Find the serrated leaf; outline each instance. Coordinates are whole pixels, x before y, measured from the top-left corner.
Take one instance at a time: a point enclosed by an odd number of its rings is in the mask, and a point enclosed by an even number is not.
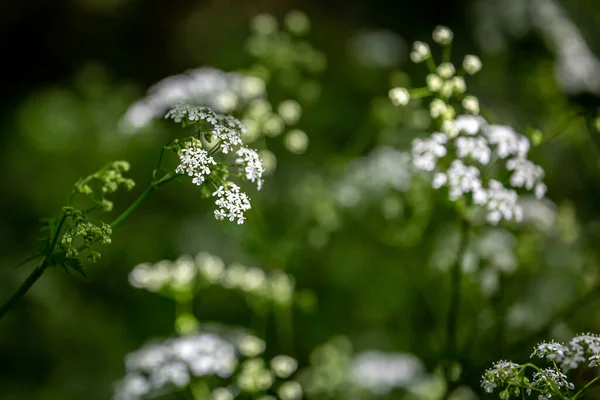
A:
[[[79,260],[80,259],[70,258],[65,259],[67,260],[66,265],[71,269],[83,276],[86,280],[88,278],[84,268]]]

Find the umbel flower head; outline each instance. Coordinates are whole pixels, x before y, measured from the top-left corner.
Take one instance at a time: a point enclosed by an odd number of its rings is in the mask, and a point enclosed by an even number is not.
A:
[[[546,194],[543,169],[528,159],[528,153],[531,146],[528,138],[518,133],[509,126],[489,124],[485,119],[479,116],[479,102],[476,97],[466,94],[467,87],[462,73],[473,74],[481,70],[481,60],[472,54],[465,57],[460,72],[450,61],[449,46],[454,38],[449,28],[438,26],[433,34],[434,41],[443,46],[442,62],[437,66],[428,46],[421,42],[415,42],[412,59],[416,62],[426,61],[430,73],[426,79],[426,86],[411,90],[404,88],[392,88],[389,93],[392,103],[397,106],[406,105],[413,97],[430,98],[429,111],[434,123],[434,132],[429,137],[412,141],[411,157],[413,169],[430,175],[432,187],[436,189],[447,188],[451,201],[459,201],[471,212],[483,211],[487,222],[495,225],[503,220],[522,221],[523,212],[519,204],[519,192],[532,191],[539,200]]]
[[[165,117],[185,126],[192,126],[196,128],[194,135],[185,139],[174,141],[167,147],[177,152],[180,163],[175,170],[176,174],[187,175],[192,179],[192,183],[202,187],[204,196],[216,198],[215,203],[217,207],[214,213],[216,219],[234,221],[241,225],[245,220],[245,212],[251,208],[250,199],[235,182],[231,181],[231,177],[249,181],[256,184],[258,189],[261,189],[263,182],[264,165],[256,150],[244,146],[242,136],[245,131],[245,126],[237,119],[228,115],[221,115],[206,107],[202,107],[185,104],[180,104],[172,108]]]

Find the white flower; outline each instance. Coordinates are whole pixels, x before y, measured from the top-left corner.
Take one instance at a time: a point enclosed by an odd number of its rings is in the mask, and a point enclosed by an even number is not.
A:
[[[510,158],[506,163],[506,168],[510,171],[514,171],[510,179],[510,182],[513,187],[524,187],[529,190],[531,190],[540,183],[544,176],[544,171],[541,167],[522,157]],[[541,189],[536,189],[536,191],[541,192]]]
[[[284,144],[286,148],[291,152],[295,154],[301,154],[305,152],[309,144],[309,139],[307,134],[303,131],[299,129],[294,129],[286,133],[284,140]]]
[[[461,102],[462,105],[465,110],[473,114],[479,114],[480,111],[479,102],[477,98],[473,96],[465,96]]]
[[[433,32],[432,36],[434,41],[439,44],[443,45],[447,45],[451,43],[453,39],[453,33],[449,28],[444,26],[438,25]]]
[[[463,93],[467,90],[465,79],[461,76],[454,76],[451,81],[453,85],[454,89],[455,92],[459,93]]]
[[[489,163],[491,155],[491,151],[485,138],[479,137],[469,137],[461,136],[455,139],[456,150],[458,158],[463,158],[470,157],[480,163],[485,165]]]
[[[408,104],[410,100],[410,94],[409,92],[406,88],[396,87],[389,91],[389,97],[394,105],[399,106],[404,106]]]
[[[456,117],[454,121],[455,126],[458,131],[470,135],[476,135],[483,127],[487,125],[484,119],[480,117],[476,116],[468,115],[461,115]],[[491,143],[495,142],[490,141]]]
[[[294,358],[284,355],[278,355],[271,360],[271,367],[276,376],[282,378],[287,378],[293,374],[296,370],[298,366],[298,362]]]
[[[429,45],[423,42],[419,41],[415,41],[410,55],[411,60],[416,63],[420,63],[427,60],[431,57],[431,51]]]
[[[456,71],[456,70],[453,64],[449,62],[447,62],[440,64],[437,68],[437,72],[439,76],[445,79],[449,79],[453,77]]]
[[[530,141],[524,136],[519,134],[510,127],[501,125],[488,125],[484,127],[484,133],[490,144],[497,145],[496,152],[500,158],[504,159],[511,155],[516,155],[522,157],[526,156],[530,147]]]
[[[242,147],[235,153],[238,157],[236,160],[236,164],[240,164],[243,166],[246,178],[248,180],[252,182],[256,182],[259,191],[261,189],[263,182],[262,176],[264,172],[264,167],[261,159],[256,151],[252,149],[246,147]]]
[[[468,74],[473,75],[480,71],[482,67],[482,63],[478,56],[472,55],[466,55],[463,60],[463,67]]]
[[[125,364],[127,373],[124,379],[117,383],[116,388],[115,399],[136,399],[148,395],[164,392],[171,385],[178,387],[187,386],[192,376],[199,377],[211,376],[215,375],[224,378],[231,376],[238,362],[235,347],[230,341],[214,333],[202,332],[197,334],[169,339],[161,343],[149,344],[127,355]]]
[[[301,400],[303,393],[301,385],[295,381],[289,381],[284,383],[278,388],[277,393],[281,400]]]
[[[427,171],[431,171],[435,168],[438,159],[446,155],[447,151],[445,145],[447,142],[447,136],[440,133],[433,133],[429,139],[415,139],[412,144],[412,159],[414,167],[420,170]]]
[[[350,377],[358,386],[368,390],[377,395],[383,395],[387,394],[394,389],[406,387],[423,376],[424,368],[422,362],[417,358],[410,354],[394,353],[386,353],[374,350],[370,350],[357,354],[352,361],[350,367]]]
[[[454,111],[450,111],[451,107],[441,99],[433,99],[430,104],[430,114],[432,118],[437,118],[452,114]],[[451,118],[444,118],[447,119],[453,119]]]
[[[442,88],[442,86],[444,83],[443,79],[438,75],[433,73],[427,75],[426,79],[426,83],[428,88],[431,92],[439,92]]]
[[[493,179],[490,179],[487,191],[488,199],[486,206],[487,210],[487,221],[495,226],[501,219],[512,220],[519,222],[523,220],[523,213],[520,205],[518,205],[518,194],[513,190],[505,188],[501,183]]]
[[[251,208],[250,199],[245,193],[240,190],[240,187],[232,183],[230,183],[225,186],[221,186],[211,195],[217,197],[215,203],[218,208],[214,213],[217,220],[229,219],[229,221],[233,221],[237,219],[237,224],[242,224],[245,220],[244,212]]]
[[[450,198],[452,200],[456,200],[464,194],[480,190],[482,186],[480,178],[480,171],[475,167],[466,165],[460,160],[453,160],[447,172]]]
[[[199,186],[204,182],[206,176],[210,175],[211,171],[210,166],[217,164],[213,157],[209,155],[207,151],[201,148],[201,141],[194,139],[189,145],[189,147],[181,149],[179,154],[180,164],[176,169],[176,173],[183,174],[193,177],[192,182]]]

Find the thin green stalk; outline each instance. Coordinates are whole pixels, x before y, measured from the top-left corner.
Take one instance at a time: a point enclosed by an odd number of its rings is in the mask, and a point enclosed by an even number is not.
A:
[[[49,265],[49,256],[51,256],[57,243],[61,231],[67,217],[64,213],[58,225],[47,254],[39,265],[31,273],[7,302],[0,309],[0,319],[13,307],[20,298],[24,296],[37,280],[41,277],[45,270]]]
[[[42,275],[50,265],[50,261],[49,256],[52,255],[55,248],[63,226],[67,216],[63,215],[58,225],[47,254],[39,265],[31,273],[12,296],[0,309],[0,320],[9,311],[20,298],[24,296],[33,285]],[[178,177],[180,175],[173,172],[166,175],[158,181],[153,181],[145,191],[137,198],[135,202],[110,224],[113,229],[123,222],[135,209],[141,205],[152,192],[163,185]]]
[[[467,220],[463,219],[461,223],[460,239],[459,246],[455,261],[451,268],[451,295],[446,330],[446,348],[447,364],[445,370],[446,381],[448,386],[444,398],[447,399],[453,389],[453,385],[451,385],[452,361],[457,359],[458,355],[457,330],[461,294],[462,274],[462,261],[466,252],[468,243],[468,236],[470,225]]]

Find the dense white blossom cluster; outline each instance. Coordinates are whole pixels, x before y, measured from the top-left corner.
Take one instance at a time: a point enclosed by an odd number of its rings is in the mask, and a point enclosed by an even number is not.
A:
[[[362,202],[367,198],[380,198],[390,190],[404,191],[408,189],[411,181],[411,175],[410,158],[408,154],[399,151],[391,147],[378,147],[368,155],[354,160],[337,186],[335,194],[336,200],[342,207],[353,207]]]
[[[258,190],[262,187],[263,181],[262,177],[265,170],[262,160],[256,150],[243,146],[242,136],[246,128],[240,121],[231,116],[218,114],[208,107],[202,107],[185,104],[177,104],[166,114],[166,118],[171,119],[177,123],[198,125],[198,136],[202,135],[207,143],[214,143],[206,146],[200,138],[193,137],[183,141],[179,141],[178,153],[180,162],[176,169],[177,173],[187,175],[192,178],[192,183],[201,186],[208,183],[213,186],[212,196],[217,198],[215,202],[217,208],[214,213],[216,219],[234,221],[241,225],[245,220],[245,212],[251,208],[250,199],[241,189],[238,185],[228,180],[230,175],[229,170],[232,164],[216,162],[215,156],[219,150],[224,156],[234,153],[236,170],[234,172],[241,178],[257,184]]]
[[[553,361],[560,366],[563,371],[567,372],[578,367],[583,364],[594,364],[600,353],[600,336],[588,333],[576,336],[567,344],[552,342],[547,343],[545,342],[538,344],[535,348],[532,357],[535,356]]]
[[[155,264],[142,263],[136,266],[129,275],[129,281],[132,286],[154,292],[160,292],[168,295],[186,291],[193,291],[203,285],[217,285],[228,290],[238,290],[253,299],[273,302],[279,304],[291,304],[293,299],[295,283],[293,277],[280,271],[271,271],[267,273],[262,269],[255,267],[248,267],[236,262],[227,266],[220,258],[201,251],[195,258],[183,256],[174,261],[163,260]]]
[[[289,378],[296,371],[298,363],[294,358],[283,355],[276,355],[267,366],[261,357],[266,347],[264,341],[243,331],[225,330],[221,328],[203,331],[193,334],[168,339],[162,342],[151,343],[127,355],[125,360],[126,376],[116,384],[114,400],[134,400],[159,396],[184,388],[194,380],[215,377],[219,380],[211,382],[231,383],[226,387],[218,386],[212,390],[213,400],[231,400],[240,393],[257,395],[276,386],[281,400],[299,400],[303,392],[296,381],[286,381],[278,385],[277,381]]]
[[[245,105],[250,101],[265,96],[265,83],[259,78],[246,76],[241,74],[224,72],[214,68],[205,67],[189,71],[185,73],[166,78],[156,84],[149,89],[147,96],[134,103],[127,111],[121,122],[127,131],[134,132],[149,124],[153,119],[162,117],[168,109],[180,103],[184,103],[207,106],[221,113],[229,113]]]
[[[412,164],[415,169],[425,172],[433,172],[431,180],[432,187],[437,189],[447,187],[451,201],[468,198],[471,204],[485,208],[487,221],[492,224],[496,224],[503,220],[522,221],[523,212],[518,202],[519,198],[517,190],[533,191],[537,199],[543,198],[547,189],[543,182],[544,172],[542,168],[527,159],[530,144],[528,139],[507,126],[488,124],[481,116],[461,115],[452,120],[455,131],[452,135],[438,132],[431,134],[427,139],[414,139],[412,146]],[[502,176],[510,173],[509,188],[498,180],[491,178],[485,180],[484,176]]]
[[[541,368],[527,364],[518,364],[506,361],[495,362],[492,367],[484,373],[481,384],[486,392],[491,393],[498,389],[503,389],[500,394],[500,398],[507,399],[512,396],[519,397],[525,393],[529,396],[533,392],[538,393],[539,400],[546,400],[552,397],[566,398],[570,397],[569,390],[574,390],[574,384],[568,380],[568,372],[581,366],[593,368],[598,366],[598,360],[600,356],[600,336],[590,333],[577,335],[567,344],[555,342],[543,342],[536,345],[531,357],[535,356],[550,361],[553,367],[548,368]],[[526,374],[528,368],[535,370],[529,379]]]
[[[126,375],[116,386],[114,400],[131,400],[144,398],[148,395],[164,393],[170,390],[187,386],[193,377],[217,376],[225,379],[232,375],[238,363],[239,354],[234,343],[215,333],[207,332],[202,332],[192,335],[173,338],[160,343],[149,344],[132,353],[128,354],[125,361]]]
[[[360,387],[368,390],[377,395],[384,395],[395,389],[406,387],[413,383],[424,375],[424,367],[421,361],[416,357],[410,354],[392,353],[388,353],[372,350],[370,351],[365,351],[354,356],[350,366],[350,378],[354,383]]]

